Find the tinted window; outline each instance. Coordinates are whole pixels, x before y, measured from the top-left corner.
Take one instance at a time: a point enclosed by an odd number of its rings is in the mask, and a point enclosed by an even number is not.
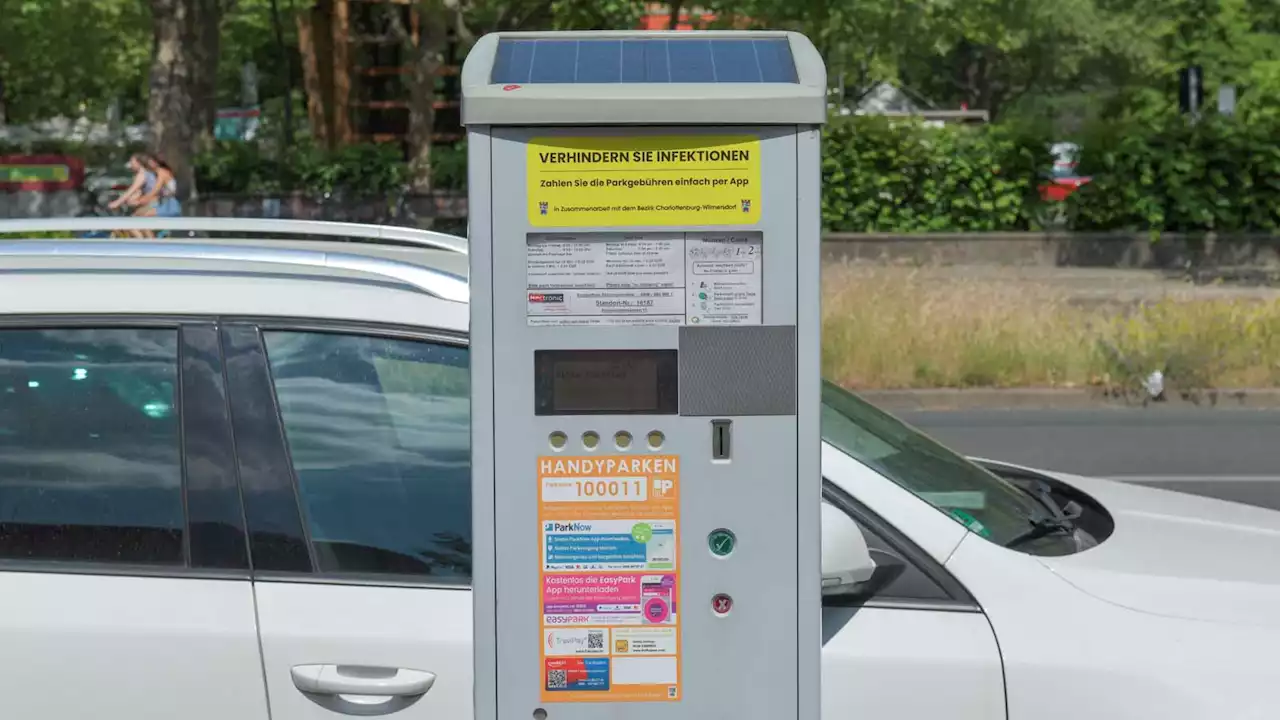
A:
[[[320,572],[417,574],[466,583],[470,577],[471,534],[469,444],[469,369],[466,349],[428,343],[339,334],[266,332],[264,337],[289,448],[300,487],[301,500]]]
[[[182,564],[183,556],[182,530],[184,521],[177,399],[177,331],[168,329],[0,330],[0,558]]]

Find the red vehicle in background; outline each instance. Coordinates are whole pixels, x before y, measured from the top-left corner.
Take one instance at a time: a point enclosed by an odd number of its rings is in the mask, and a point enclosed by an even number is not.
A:
[[[1061,202],[1078,189],[1089,182],[1091,178],[1078,175],[1076,170],[1079,147],[1073,143],[1055,143],[1050,149],[1055,159],[1051,174],[1050,181],[1040,187],[1042,199],[1051,202]]]

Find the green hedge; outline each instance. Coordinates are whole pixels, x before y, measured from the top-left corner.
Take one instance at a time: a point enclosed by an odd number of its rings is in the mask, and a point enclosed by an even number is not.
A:
[[[870,116],[834,119],[825,130],[822,171],[824,187],[822,209],[824,224],[828,230],[855,232],[916,232],[1029,230],[1038,226],[1045,209],[1037,190],[1052,165],[1047,136],[997,125],[928,127],[917,121]]]
[[[319,195],[336,192],[356,197],[395,194],[405,183],[406,169],[396,145],[356,144],[329,151],[305,142],[279,153],[265,152],[255,144],[239,142],[219,142],[209,151],[198,156],[196,162],[197,186],[202,193],[267,194],[303,192]]]
[[[1091,128],[1077,139],[1082,148],[1079,172],[1093,178],[1059,207],[1042,202],[1039,192],[1052,165],[1049,134],[1007,125],[928,127],[918,121],[875,117],[837,117],[824,129],[822,214],[825,227],[831,231],[872,232],[1022,231],[1040,228],[1050,216],[1064,210],[1068,228],[1081,231],[1272,232],[1280,231],[1280,120],[1247,124],[1210,115],[1195,125],[1178,116],[1155,124],[1115,123]],[[349,197],[388,196],[403,192],[407,172],[396,147],[388,145],[356,145],[329,152],[304,142],[281,154],[248,143],[221,143],[195,162],[201,192],[246,194],[333,193]],[[466,181],[466,145],[436,148],[433,165],[435,188],[464,190]],[[95,149],[64,145],[4,149],[0,151],[53,152],[84,155],[90,164],[123,165],[127,148]]]
[[[389,144],[356,144],[329,151],[307,143],[301,143],[282,153],[266,153],[252,143],[226,142],[197,157],[197,184],[202,193],[271,194],[290,192],[302,192],[317,195],[332,193],[353,197],[388,196],[403,192],[407,178],[407,169],[398,146]],[[433,152],[433,187],[444,190],[463,190],[466,182],[465,145],[437,147]]]
[[[1068,227],[1080,231],[1221,232],[1273,232],[1280,229],[1280,121],[1245,123],[1211,114],[1195,124],[1178,115],[1154,124],[1116,123],[1094,127],[1083,134],[1079,172],[1093,180],[1067,199]]]

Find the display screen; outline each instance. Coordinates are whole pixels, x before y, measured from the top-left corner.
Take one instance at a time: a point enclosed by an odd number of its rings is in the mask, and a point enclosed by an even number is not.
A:
[[[612,414],[677,414],[677,350],[540,350],[535,352],[536,380],[535,415]]]

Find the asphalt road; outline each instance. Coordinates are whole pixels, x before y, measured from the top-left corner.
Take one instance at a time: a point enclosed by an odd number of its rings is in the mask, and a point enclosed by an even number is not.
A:
[[[1045,469],[1118,479],[1280,509],[1280,410],[1206,409],[1183,406],[1148,409],[1103,408],[1095,410],[1000,410],[894,413],[954,449],[968,454]]]

